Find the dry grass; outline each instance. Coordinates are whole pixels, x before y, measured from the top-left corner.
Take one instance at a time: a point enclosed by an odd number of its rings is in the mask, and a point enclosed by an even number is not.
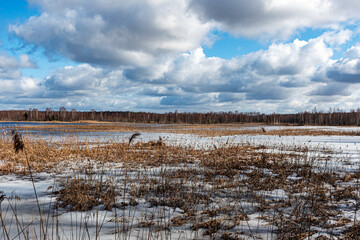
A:
[[[98,180],[91,178],[91,175],[85,175],[85,178],[78,177],[71,178],[61,179],[58,190],[51,192],[57,197],[58,207],[63,208],[69,208],[68,211],[87,211],[92,210],[99,205],[103,205],[105,210],[110,210],[114,207],[115,203],[115,198],[118,193],[116,192],[115,187],[110,181],[103,181],[103,179]]]
[[[131,211],[151,211],[148,209],[159,209],[156,213],[146,214],[134,224],[123,222],[115,227],[115,232],[129,232],[132,228],[145,229],[158,232],[168,231],[181,227],[187,231],[196,232],[202,238],[238,239],[255,237],[260,224],[255,226],[249,221],[263,221],[268,237],[276,235],[278,239],[303,239],[326,232],[332,236],[354,239],[358,238],[359,223],[356,218],[349,217],[357,213],[359,207],[359,171],[346,172],[322,166],[322,159],[310,156],[307,150],[289,153],[279,152],[246,144],[229,144],[211,149],[196,149],[179,146],[168,146],[160,139],[156,142],[138,143],[131,145],[126,142],[120,143],[110,142],[102,144],[69,138],[60,142],[51,142],[43,140],[24,139],[28,157],[34,172],[47,172],[51,173],[70,172],[65,178],[57,178],[52,194],[56,197],[57,207],[73,211],[89,211],[100,206],[109,211],[124,211],[122,217],[131,215]],[[11,137],[5,136],[0,139],[0,157],[3,161],[0,165],[0,174],[26,174],[26,156],[21,152],[14,154]],[[174,217],[171,212],[178,212]]]
[[[58,125],[38,125],[22,127],[16,127],[20,129],[43,130],[48,131],[71,133],[78,132],[94,132],[98,131],[119,132],[125,132],[129,133],[138,132],[157,132],[183,134],[190,134],[209,137],[243,135],[264,135],[287,136],[360,136],[360,131],[354,128],[354,130],[344,130],[334,131],[324,128],[319,127],[315,129],[299,127],[298,126],[280,125],[269,125],[265,126],[260,124],[182,124],[149,124],[117,123],[81,122],[87,124],[81,125],[77,125],[73,124],[63,125],[59,121]],[[267,128],[275,126],[283,128],[274,130]]]

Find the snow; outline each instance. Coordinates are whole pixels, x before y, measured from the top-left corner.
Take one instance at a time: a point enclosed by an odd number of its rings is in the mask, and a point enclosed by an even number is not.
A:
[[[50,234],[59,235],[63,239],[94,239],[98,233],[102,239],[159,239],[189,239],[203,237],[204,230],[191,231],[188,225],[172,227],[171,231],[165,231],[174,217],[182,216],[184,210],[162,206],[150,206],[145,199],[139,200],[137,206],[131,206],[115,211],[105,211],[101,205],[88,212],[76,212],[55,208],[56,197],[50,193],[56,186],[55,180],[63,176],[71,175],[71,170],[58,177],[48,173],[42,173],[34,175],[36,189],[46,231]],[[309,148],[308,159],[314,158],[325,159],[316,163],[317,169],[325,169],[339,171],[346,173],[358,171],[360,164],[359,156],[360,136],[288,136],[254,135],[211,137],[201,137],[188,134],[158,133],[143,133],[136,141],[157,141],[160,136],[166,144],[179,144],[197,149],[221,146],[226,142],[233,144],[248,143],[252,145],[270,147],[262,151],[301,153],[301,148]],[[20,239],[25,233],[37,240],[41,231],[40,215],[31,179],[27,176],[11,175],[1,175],[0,180],[0,191],[7,197],[1,204],[1,212],[6,226],[10,226],[8,234],[13,237],[20,233]],[[277,227],[262,219],[262,214],[257,210],[257,203],[242,201],[239,206],[248,213],[249,221],[243,221],[231,231],[244,233],[240,236],[252,239],[275,239],[274,231]],[[130,133],[108,132],[80,133],[77,137],[89,140],[99,140],[102,144],[111,139],[115,142],[123,142],[131,135]],[[350,209],[358,203],[355,200],[344,202],[338,206],[342,211],[343,217],[350,219],[360,219],[360,211],[355,212]],[[257,193],[269,199],[284,200],[289,197],[283,189],[275,189],[271,191],[261,191]],[[334,131],[360,131],[360,127],[300,127],[306,129],[322,129]],[[39,133],[41,138],[50,138],[54,141],[63,139],[66,135],[58,134]],[[105,171],[108,177],[117,176],[123,176],[121,169],[121,162],[113,170]],[[162,170],[162,166],[145,170],[147,175],[158,176]],[[295,181],[301,179],[296,174],[292,174],[286,179]],[[130,196],[126,195],[117,199],[117,202],[129,201]],[[275,130],[291,127],[273,127],[265,126],[267,130]],[[129,178],[135,178],[137,172],[127,172]],[[148,221],[156,223],[150,227],[143,227]],[[226,177],[221,175],[215,179],[220,180]],[[266,174],[271,175],[271,171],[264,170]],[[205,184],[198,189],[210,187]],[[317,232],[311,239],[321,235]],[[187,167],[196,168],[196,163]],[[247,178],[238,174],[237,178]],[[324,232],[324,236],[333,237]],[[328,162],[327,158],[336,159]],[[18,231],[24,227],[24,232]],[[300,148],[298,152],[294,147]],[[358,184],[351,182],[347,184]],[[17,221],[15,217],[20,217]],[[337,229],[341,232],[342,228]]]

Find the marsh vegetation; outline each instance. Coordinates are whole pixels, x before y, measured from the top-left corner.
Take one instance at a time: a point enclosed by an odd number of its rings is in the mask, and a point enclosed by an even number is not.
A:
[[[127,137],[121,141],[112,139],[103,140],[80,138],[75,134],[80,131],[123,132],[168,132],[202,136],[218,136],[238,134],[271,135],[283,135],[308,136],[321,134],[333,136],[347,133],[352,136],[357,136],[357,129],[328,130],[310,129],[291,130],[262,128],[233,130],[231,126],[215,125],[205,129],[199,126],[179,126],[174,128],[167,126],[152,127],[129,125],[104,125],[39,127],[52,131],[65,131],[69,134],[60,139],[43,138],[25,134],[26,130],[22,128],[16,129],[22,132],[24,148],[15,153],[13,138],[5,128],[0,139],[1,208],[0,213],[0,239],[309,239],[359,239],[360,178],[359,159],[323,145],[299,144],[281,144],[277,141],[259,145],[248,141],[235,142],[228,138],[217,139],[216,144],[211,142],[201,147],[160,138],[146,141],[139,136],[130,143]]]

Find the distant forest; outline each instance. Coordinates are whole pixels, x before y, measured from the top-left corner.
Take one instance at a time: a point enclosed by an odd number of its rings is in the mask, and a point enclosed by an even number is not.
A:
[[[48,108],[44,111],[38,111],[35,107],[28,110],[14,110],[0,111],[0,121],[87,121],[85,120],[112,122],[126,122],[149,123],[190,123],[194,124],[233,123],[255,123],[278,124],[311,125],[334,125],[339,126],[360,125],[360,109],[354,110],[347,112],[339,110],[333,110],[331,109],[327,112],[323,112],[314,110],[310,112],[302,112],[291,114],[265,114],[254,112],[241,113],[237,112],[219,112],[197,113],[189,113],[185,112],[181,113],[176,112],[162,113],[139,112],[119,111],[77,111],[73,109],[69,112],[65,107],[61,107],[58,111]]]

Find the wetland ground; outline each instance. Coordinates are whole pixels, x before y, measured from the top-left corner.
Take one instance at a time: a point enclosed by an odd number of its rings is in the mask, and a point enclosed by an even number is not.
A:
[[[175,124],[91,123],[63,124],[23,123],[1,123],[0,135],[0,239],[360,239],[359,191],[360,165],[359,155],[360,127],[275,126],[255,124],[198,125]],[[10,130],[16,130],[22,137],[25,150],[15,153]],[[142,134],[129,144],[129,138],[135,131]]]

